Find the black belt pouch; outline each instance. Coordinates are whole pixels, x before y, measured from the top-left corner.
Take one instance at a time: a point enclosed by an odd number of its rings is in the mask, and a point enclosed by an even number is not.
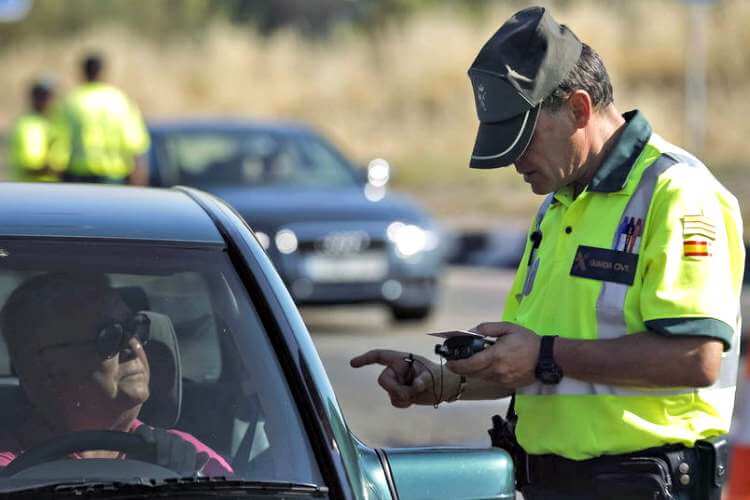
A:
[[[491,440],[492,446],[500,448],[509,453],[513,461],[516,483],[516,487],[520,488],[528,484],[527,469],[527,456],[525,452],[517,441],[515,434],[515,422],[514,415],[511,415],[511,420],[507,420],[495,414],[492,418],[492,428],[488,430]]]
[[[593,467],[591,481],[597,499],[624,500],[669,500],[673,498],[669,464],[664,460],[658,457],[634,457],[620,460],[614,458]]]
[[[720,500],[721,496],[721,490],[726,480],[727,476],[729,452],[728,442],[726,436],[717,436],[717,437],[696,441],[695,446],[700,462],[703,492],[707,500]]]

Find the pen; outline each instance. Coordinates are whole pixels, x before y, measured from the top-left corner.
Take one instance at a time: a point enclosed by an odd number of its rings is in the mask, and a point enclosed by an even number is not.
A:
[[[635,216],[629,219],[626,230],[626,235],[625,242],[623,247],[623,251],[628,251],[628,249],[631,245],[631,240],[633,239],[633,235],[635,230]]]
[[[631,236],[627,252],[632,253],[634,249],[637,245],[638,240],[639,240],[642,233],[642,227],[643,223],[642,219],[638,218],[635,223],[633,233]]]
[[[627,229],[628,225],[629,217],[624,217],[621,223],[618,227],[617,232],[617,237],[615,245],[615,250],[624,250],[626,241],[625,243]]]

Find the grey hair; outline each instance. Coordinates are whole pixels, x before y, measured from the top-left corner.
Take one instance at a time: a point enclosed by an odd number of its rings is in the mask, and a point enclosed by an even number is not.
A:
[[[552,112],[557,111],[572,93],[577,90],[584,90],[590,95],[594,109],[599,110],[613,103],[613,91],[609,76],[605,66],[597,52],[588,45],[583,42],[581,55],[576,65],[552,93],[545,98],[542,103],[542,108]]]

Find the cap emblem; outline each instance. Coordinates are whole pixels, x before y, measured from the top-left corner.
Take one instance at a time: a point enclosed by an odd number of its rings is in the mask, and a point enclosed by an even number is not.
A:
[[[532,83],[532,79],[525,76],[512,69],[508,64],[505,65],[506,71],[506,78],[524,82],[528,83]]]
[[[477,89],[477,99],[483,111],[487,111],[486,102],[486,89],[484,85],[480,84]]]

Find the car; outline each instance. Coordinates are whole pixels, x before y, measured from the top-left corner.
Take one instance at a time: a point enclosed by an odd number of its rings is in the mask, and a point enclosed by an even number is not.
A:
[[[388,190],[389,166],[383,159],[373,160],[367,170],[357,168],[323,137],[308,127],[300,124],[213,120],[182,120],[149,124],[152,141],[149,157],[151,186],[185,185],[207,191],[227,201],[246,219],[255,232],[298,304],[315,305],[374,303],[388,305],[395,320],[423,320],[434,310],[445,250],[441,247],[441,231],[436,221],[415,203]]]
[[[350,431],[297,306],[257,237],[233,208],[210,194],[186,187],[163,189],[93,185],[0,183],[0,420],[0,494],[5,498],[87,497],[234,498],[437,499],[514,498],[512,459],[500,448],[432,448],[372,449]],[[219,468],[207,473],[195,460],[195,472],[187,475],[168,467],[149,441],[138,434],[143,425],[148,430],[170,429],[164,436],[193,443]],[[119,373],[111,390],[108,373]]]

